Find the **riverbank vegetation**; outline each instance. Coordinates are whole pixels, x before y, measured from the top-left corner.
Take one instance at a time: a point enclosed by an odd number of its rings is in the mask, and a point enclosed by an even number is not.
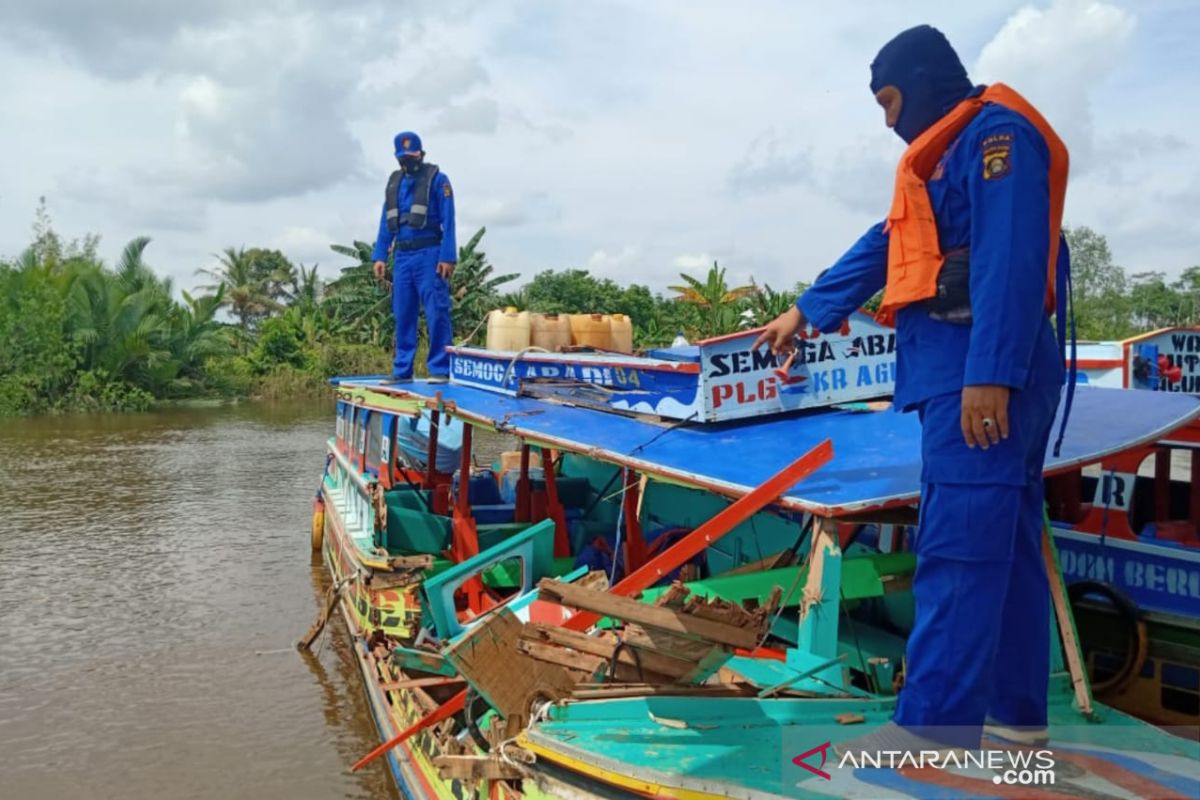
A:
[[[335,270],[323,281],[316,265],[295,264],[277,249],[228,247],[197,272],[198,288],[177,292],[172,280],[157,273],[148,262],[149,238],[130,240],[115,264],[106,264],[98,257],[96,235],[67,241],[54,230],[43,206],[37,212],[31,245],[17,258],[0,262],[0,415],[74,411],[141,410],[160,402],[196,398],[286,398],[324,393],[333,374],[379,374],[390,370],[393,325],[389,291],[372,276],[371,243],[334,244]],[[459,265],[451,281],[455,342],[483,343],[489,310],[508,305],[549,313],[624,313],[633,320],[637,347],[666,346],[679,334],[692,340],[763,324],[789,307],[804,284],[778,290],[764,284],[730,286],[725,269],[714,263],[703,277],[683,274],[665,295],[633,282],[625,286],[582,269],[545,270],[518,288],[518,274],[497,272],[480,246],[486,229],[480,229],[459,250]],[[1200,266],[1188,268],[1173,282],[1157,271],[1130,275],[1114,263],[1105,238],[1086,228],[1071,229],[1079,338],[1119,338],[1154,327],[1193,323],[1200,319]]]

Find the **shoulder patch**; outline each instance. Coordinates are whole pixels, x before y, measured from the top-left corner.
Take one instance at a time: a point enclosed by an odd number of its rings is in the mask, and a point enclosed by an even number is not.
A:
[[[1012,133],[998,133],[986,136],[981,143],[983,167],[983,179],[988,180],[995,180],[1000,179],[1008,175],[1011,169],[1011,152],[1013,141]]]
[[[442,190],[443,196],[447,198],[452,197],[452,190],[451,185],[448,180],[443,182],[443,186]]]

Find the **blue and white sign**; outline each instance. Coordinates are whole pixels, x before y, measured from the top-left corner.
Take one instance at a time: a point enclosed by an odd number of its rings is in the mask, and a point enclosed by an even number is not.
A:
[[[1067,584],[1085,580],[1108,583],[1126,594],[1141,609],[1181,615],[1195,618],[1200,617],[1200,550],[1181,545],[1159,543],[1143,540],[1133,541],[1052,527],[1059,552],[1061,569]]]

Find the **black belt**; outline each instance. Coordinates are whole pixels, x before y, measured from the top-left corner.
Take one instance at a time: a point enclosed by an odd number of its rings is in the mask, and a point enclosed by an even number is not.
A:
[[[406,252],[414,251],[438,245],[442,242],[442,237],[439,236],[435,238],[429,238],[406,240],[397,240],[395,243],[395,251]]]

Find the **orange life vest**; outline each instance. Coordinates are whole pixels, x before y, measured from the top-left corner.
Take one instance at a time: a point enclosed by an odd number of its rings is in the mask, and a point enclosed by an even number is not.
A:
[[[879,315],[881,320],[891,323],[900,308],[937,295],[937,279],[944,261],[939,245],[938,230],[926,183],[944,153],[958,135],[982,109],[985,103],[996,103],[1020,114],[1040,132],[1050,153],[1049,176],[1050,196],[1047,310],[1054,310],[1055,273],[1069,162],[1067,148],[1049,124],[1029,102],[1008,86],[998,83],[990,86],[980,95],[962,101],[910,144],[901,159],[897,169],[894,196],[885,227],[889,235],[887,280]]]

